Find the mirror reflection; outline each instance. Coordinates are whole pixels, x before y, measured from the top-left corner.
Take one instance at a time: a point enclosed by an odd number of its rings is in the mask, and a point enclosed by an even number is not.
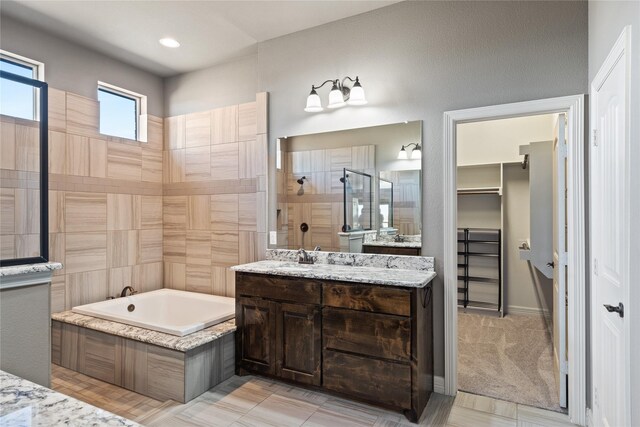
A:
[[[282,138],[277,139],[276,172],[277,197],[274,221],[278,243],[270,247],[313,250],[318,247],[326,251],[382,253],[419,254],[421,245],[421,159],[416,154],[403,156],[401,151],[421,150],[422,125],[420,121]]]

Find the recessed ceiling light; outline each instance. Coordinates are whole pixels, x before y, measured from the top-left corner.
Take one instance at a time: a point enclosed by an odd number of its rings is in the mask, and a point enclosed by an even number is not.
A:
[[[166,47],[172,48],[176,48],[180,46],[180,43],[176,40],[172,38],[163,38],[159,40],[159,43]]]

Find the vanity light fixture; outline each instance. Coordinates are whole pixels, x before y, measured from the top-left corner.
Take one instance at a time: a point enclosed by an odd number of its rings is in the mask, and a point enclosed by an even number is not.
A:
[[[367,102],[364,91],[359,81],[359,77],[353,78],[347,76],[341,82],[339,79],[331,80],[327,80],[319,85],[312,85],[312,89],[308,97],[304,111],[309,112],[319,112],[323,111],[321,100],[316,90],[321,88],[328,83],[333,83],[329,95],[329,101],[327,107],[333,109],[342,107],[348,104],[356,106],[368,104]],[[345,84],[349,80],[354,84],[350,87]]]
[[[409,159],[408,152],[407,154],[406,148],[411,148],[409,147],[414,146],[413,150],[412,148],[410,159],[415,160],[421,159],[421,145],[418,143],[409,143],[411,144],[403,145],[398,154],[397,159],[401,160],[405,160]]]

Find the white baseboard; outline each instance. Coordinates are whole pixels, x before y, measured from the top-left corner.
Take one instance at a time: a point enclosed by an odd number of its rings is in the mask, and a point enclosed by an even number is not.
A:
[[[434,379],[434,391],[435,393],[444,394],[445,390],[444,383],[445,385],[444,378],[444,377],[439,376],[435,376]]]
[[[541,314],[547,318],[551,318],[551,313],[547,310],[540,308],[527,307],[510,305],[511,306],[507,306],[506,314],[520,314],[524,315],[537,314]]]

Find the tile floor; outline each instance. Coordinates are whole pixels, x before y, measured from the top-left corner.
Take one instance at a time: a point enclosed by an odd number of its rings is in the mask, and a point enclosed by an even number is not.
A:
[[[186,404],[180,404],[171,401],[161,402],[58,366],[52,365],[52,387],[56,390],[151,427],[162,426],[172,427],[225,426],[241,427],[274,426],[316,426],[347,427],[354,426],[405,427],[413,425],[401,414],[317,392],[254,376],[240,377],[235,376]],[[536,427],[572,427],[565,415],[481,396],[460,392],[456,398],[433,394],[420,422],[421,426],[445,426],[468,427],[499,426]]]

